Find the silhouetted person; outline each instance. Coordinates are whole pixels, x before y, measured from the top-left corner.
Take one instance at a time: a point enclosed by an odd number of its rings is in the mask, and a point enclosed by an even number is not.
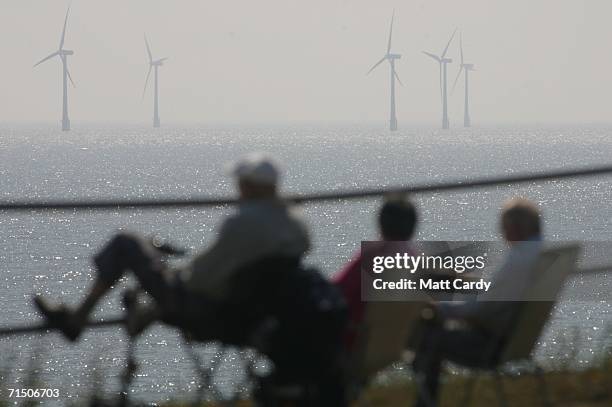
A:
[[[415,371],[424,377],[425,391],[420,393],[417,403],[418,407],[435,406],[437,402],[439,376],[442,362],[446,360],[469,367],[485,366],[500,348],[505,338],[509,335],[518,312],[522,304],[519,299],[527,289],[541,250],[541,223],[540,214],[536,206],[526,199],[516,198],[509,201],[504,205],[501,216],[501,229],[504,239],[510,244],[510,250],[503,265],[493,276],[491,290],[478,298],[465,302],[438,303],[435,307],[437,318],[429,324],[417,350],[414,366]],[[494,299],[507,299],[499,301]]]
[[[394,254],[401,251],[405,251],[412,254],[412,250],[408,241],[413,237],[417,221],[417,213],[415,207],[409,200],[398,197],[394,197],[384,202],[378,213],[378,225],[381,241],[375,249],[377,255]],[[361,268],[362,254],[360,250],[333,278],[333,282],[341,289],[347,303],[349,316],[349,322],[345,339],[345,345],[349,350],[352,346],[358,330],[364,316],[365,304],[362,300],[361,287]]]
[[[223,317],[228,310],[235,310],[258,286],[245,287],[244,281],[255,284],[260,274],[276,267],[298,268],[301,257],[309,248],[309,239],[306,227],[292,209],[278,198],[277,189],[279,175],[277,167],[270,159],[257,154],[247,156],[234,165],[232,173],[237,182],[241,202],[236,212],[222,223],[215,241],[181,270],[167,270],[161,251],[148,241],[137,236],[125,233],[118,234],[95,256],[96,276],[93,285],[79,306],[73,310],[63,305],[52,306],[38,296],[34,301],[52,326],[60,330],[67,338],[74,341],[78,338],[91,312],[104,294],[128,271],[133,272],[143,289],[154,298],[154,307],[128,317],[128,329],[137,334],[155,319],[189,330],[197,331],[200,338],[221,339],[233,335],[231,330],[242,323]],[[233,317],[248,313],[250,304],[242,304],[243,312],[234,312]]]

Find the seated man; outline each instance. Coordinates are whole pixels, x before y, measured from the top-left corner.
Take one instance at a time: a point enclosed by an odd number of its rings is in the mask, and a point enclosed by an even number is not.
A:
[[[510,244],[510,250],[503,265],[495,274],[492,281],[492,288],[484,297],[460,303],[439,303],[436,307],[437,318],[429,324],[417,350],[414,366],[416,373],[424,376],[425,392],[419,395],[416,406],[435,406],[437,401],[438,383],[442,361],[446,360],[469,367],[475,367],[486,365],[508,335],[521,305],[521,301],[495,301],[495,298],[520,298],[527,288],[541,250],[541,224],[539,211],[535,205],[526,199],[516,198],[506,203],[501,214],[501,227],[504,239]]]
[[[410,201],[400,198],[394,198],[386,201],[380,209],[378,215],[378,224],[380,237],[383,241],[378,249],[382,253],[394,253],[400,250],[406,250],[411,253],[412,250],[407,242],[412,238],[417,222],[417,215],[415,207]],[[340,289],[344,295],[348,310],[348,320],[347,332],[345,336],[345,346],[349,351],[354,343],[358,329],[364,317],[365,304],[362,300],[361,289],[361,265],[362,253],[358,252],[344,268],[333,277],[333,281]],[[398,242],[396,244],[390,242]]]
[[[230,321],[224,312],[229,308],[227,304],[238,304],[246,299],[237,297],[249,291],[249,287],[243,287],[242,280],[254,281],[257,277],[252,274],[266,273],[271,268],[298,267],[302,257],[309,248],[309,239],[306,227],[292,209],[280,200],[277,193],[278,169],[272,161],[260,155],[250,155],[238,162],[231,170],[237,181],[241,202],[236,213],[228,217],[222,224],[217,237],[211,246],[195,257],[183,270],[168,270],[164,264],[162,253],[148,241],[126,233],[118,234],[96,255],[94,261],[97,271],[93,286],[75,311],[63,305],[53,306],[40,297],[35,298],[36,305],[49,321],[50,325],[58,329],[71,341],[77,340],[93,308],[103,295],[128,271],[133,272],[144,290],[153,297],[155,306],[146,312],[135,313],[139,318],[131,318],[128,312],[128,329],[133,334],[140,332],[149,323],[157,319],[189,331],[196,331],[200,339],[224,339],[225,335],[236,336],[229,330],[242,324]],[[248,272],[237,275],[246,268]],[[242,315],[241,311],[231,315]]]

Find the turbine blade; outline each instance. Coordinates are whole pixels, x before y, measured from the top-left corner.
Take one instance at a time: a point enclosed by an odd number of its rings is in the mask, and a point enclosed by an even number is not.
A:
[[[146,36],[146,33],[144,37],[145,41],[146,47],[149,59],[149,62],[152,63],[153,61],[152,55],[149,44]]]
[[[149,68],[146,78],[144,87],[142,95],[142,100],[144,100],[144,98],[146,91],[148,82],[152,68],[152,65],[150,65]]]
[[[460,31],[460,38],[459,36],[460,42],[460,55],[461,65],[465,64],[464,63],[464,59],[462,43],[462,34]]]
[[[59,50],[62,50],[63,48],[65,37],[66,30],[68,17],[69,16],[70,6],[69,6],[66,13],[64,24],[61,37],[59,46]]]
[[[60,55],[61,60],[62,58],[63,66],[66,71],[67,76],[71,83],[73,87],[77,87],[76,86],[72,78],[68,69],[67,64],[66,56],[61,54]]]
[[[442,54],[441,53],[441,58],[444,58],[453,39],[456,33],[457,29],[457,27],[453,32],[453,33],[446,46]]]
[[[76,86],[72,78],[69,70],[67,68],[67,75],[73,87],[77,87]]]
[[[451,94],[453,94],[458,81],[463,69],[464,69],[463,64],[462,64],[459,70],[455,80],[453,84],[453,85],[452,89]]]
[[[155,62],[160,63],[165,61],[168,60],[168,57],[164,57],[164,58],[159,59],[153,62]]]
[[[392,38],[393,27],[394,17],[395,10],[393,10],[392,18],[391,19],[389,35],[388,41],[387,54],[390,53],[391,50]]]
[[[440,63],[441,62],[441,58],[436,55],[435,54],[424,51],[422,51],[424,54],[432,58],[438,62]]]
[[[33,67],[35,67],[48,60],[54,57],[59,55],[59,51],[57,51],[44,58],[35,64]]]
[[[397,73],[394,68],[393,73],[394,75],[396,80],[398,81],[401,86],[404,86]]]
[[[383,62],[385,61],[386,57],[385,55],[384,57],[379,60],[366,74],[367,76],[370,73],[378,66]]]

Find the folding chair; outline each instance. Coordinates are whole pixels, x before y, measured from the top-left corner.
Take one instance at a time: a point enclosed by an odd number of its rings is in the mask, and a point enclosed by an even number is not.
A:
[[[376,374],[393,363],[407,358],[411,355],[406,350],[406,344],[411,336],[416,330],[422,315],[428,304],[427,297],[423,296],[400,302],[369,302],[366,306],[364,319],[358,331],[356,342],[354,348],[347,357],[345,372],[345,380],[348,398],[352,400],[357,400],[362,389]]]
[[[487,366],[482,368],[472,369],[484,373],[491,373],[495,382],[496,392],[500,405],[504,407],[508,405],[504,392],[502,375],[511,364],[516,368],[521,365],[527,368],[526,370],[534,374],[539,382],[541,389],[540,395],[542,404],[548,407],[551,403],[542,367],[534,360],[533,353],[539,339],[546,324],[549,319],[558,296],[561,291],[568,276],[574,272],[579,249],[578,245],[569,245],[561,247],[547,249],[542,252],[535,266],[532,284],[525,294],[521,308],[515,318],[514,329]],[[463,406],[468,406],[471,400],[476,382],[477,376],[473,375],[467,385]]]

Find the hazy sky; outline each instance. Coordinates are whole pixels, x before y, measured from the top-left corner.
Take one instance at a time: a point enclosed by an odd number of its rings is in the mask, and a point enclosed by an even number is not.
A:
[[[610,0],[415,0],[411,1],[301,0],[213,1],[195,0],[73,0],[65,47],[76,51],[69,64],[77,87],[70,90],[71,121],[112,121],[149,122],[152,114],[152,97],[150,90],[143,103],[140,98],[148,65],[142,33],[147,32],[155,57],[170,57],[160,71],[161,120],[193,122],[384,121],[388,118],[389,69],[386,63],[367,77],[367,69],[384,55],[392,9],[396,9],[393,51],[403,55],[396,68],[405,86],[398,89],[398,118],[401,123],[438,123],[440,114],[437,64],[421,53],[422,49],[440,53],[455,26],[463,31],[466,62],[475,63],[477,71],[472,76],[472,116],[474,122],[603,122],[612,120],[612,27],[609,23],[612,7]],[[32,64],[57,49],[67,2],[63,0],[0,0],[0,47],[2,58],[0,81],[0,121],[60,121],[61,109],[61,62],[56,58],[32,70]],[[450,101],[451,125],[462,121],[462,87],[458,86]],[[459,64],[449,65],[449,82],[453,82]],[[458,59],[458,41],[451,46],[450,56]]]

